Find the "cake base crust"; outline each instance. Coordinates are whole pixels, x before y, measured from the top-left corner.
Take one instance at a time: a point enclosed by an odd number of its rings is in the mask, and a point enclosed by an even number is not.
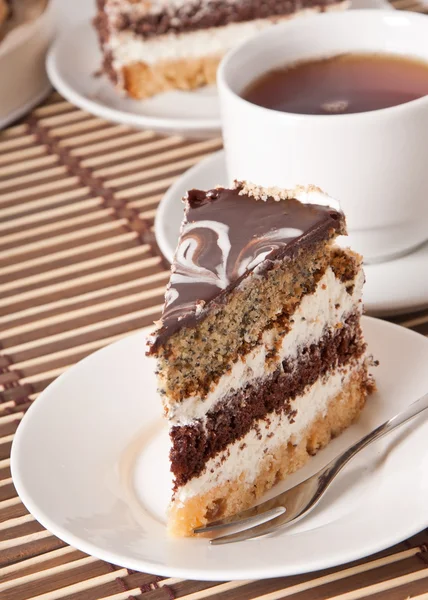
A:
[[[132,97],[136,99],[142,99],[174,89],[185,90],[191,90],[205,85],[214,84],[216,80],[216,71],[222,56],[208,56],[204,57],[165,61],[158,62],[152,66],[142,62],[135,63],[125,66],[122,71],[125,91]]]
[[[305,431],[298,445],[294,446],[290,443],[280,445],[272,452],[262,459],[257,477],[253,482],[247,483],[244,472],[238,479],[221,484],[207,493],[189,498],[185,503],[172,503],[169,515],[169,533],[174,536],[191,536],[194,528],[204,526],[207,522],[232,515],[253,506],[263,494],[279,481],[304,466],[311,456],[315,454],[356,420],[364,406],[367,395],[370,391],[371,383],[368,378],[366,364],[353,374],[340,393],[331,399],[326,414],[316,415],[310,426]]]

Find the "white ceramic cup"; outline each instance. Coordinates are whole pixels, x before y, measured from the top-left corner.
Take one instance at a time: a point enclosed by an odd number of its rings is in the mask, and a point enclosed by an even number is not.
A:
[[[428,17],[419,14],[385,10],[358,10],[339,13],[330,13],[298,19],[269,28],[227,54],[219,67],[218,80],[227,168],[229,179],[247,180],[258,184],[291,187],[297,184],[315,184],[340,202],[347,219],[349,235],[348,244],[363,254],[367,262],[386,260],[408,252],[428,239],[428,96],[401,105],[369,112],[345,115],[304,115],[281,112],[257,106],[241,98],[240,94],[255,79],[271,69],[298,61],[352,52],[396,54],[428,60]]]

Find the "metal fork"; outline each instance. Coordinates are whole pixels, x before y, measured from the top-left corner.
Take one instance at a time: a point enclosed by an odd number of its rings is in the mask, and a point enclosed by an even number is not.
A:
[[[428,408],[428,393],[407,408],[379,426],[325,466],[315,474],[294,487],[261,504],[227,518],[212,522],[206,526],[194,529],[194,533],[209,533],[231,528],[238,531],[231,534],[221,536],[210,540],[210,544],[217,545],[247,540],[275,532],[280,528],[293,524],[308,514],[319,502],[337,475],[350,460],[361,450],[385,435],[391,432]]]

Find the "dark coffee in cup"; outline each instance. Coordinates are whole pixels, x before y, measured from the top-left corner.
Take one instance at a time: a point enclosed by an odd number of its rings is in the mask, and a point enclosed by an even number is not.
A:
[[[428,95],[428,62],[408,57],[389,54],[367,54],[349,53],[326,58],[302,62],[270,71],[255,80],[244,90],[242,97],[259,106],[285,112],[309,115],[324,115],[366,112],[395,106]]]

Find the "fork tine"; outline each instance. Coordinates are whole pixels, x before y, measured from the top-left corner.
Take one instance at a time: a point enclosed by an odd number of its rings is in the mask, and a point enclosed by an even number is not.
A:
[[[234,526],[240,527],[240,523],[254,522],[253,519],[262,515],[270,516],[268,515],[274,515],[279,516],[285,512],[284,494],[280,494],[270,499],[250,508],[225,518],[213,521],[204,527],[201,527],[194,530],[195,533],[202,533],[206,532],[208,527],[210,532],[221,528],[228,528]],[[263,519],[258,522],[261,523],[267,519]]]
[[[255,526],[238,532],[218,537],[210,540],[210,545],[221,545],[254,539],[274,532],[278,530],[283,523],[282,519],[279,523],[275,523],[276,518]],[[293,520],[289,522],[292,524]]]
[[[240,519],[238,514],[230,518],[234,520],[223,519],[223,520],[215,521],[203,527],[194,528],[194,534],[206,533],[223,529],[235,527],[239,527],[240,531],[263,524],[272,520],[283,514],[286,510],[284,507],[280,506],[258,514],[257,513],[247,517]]]

